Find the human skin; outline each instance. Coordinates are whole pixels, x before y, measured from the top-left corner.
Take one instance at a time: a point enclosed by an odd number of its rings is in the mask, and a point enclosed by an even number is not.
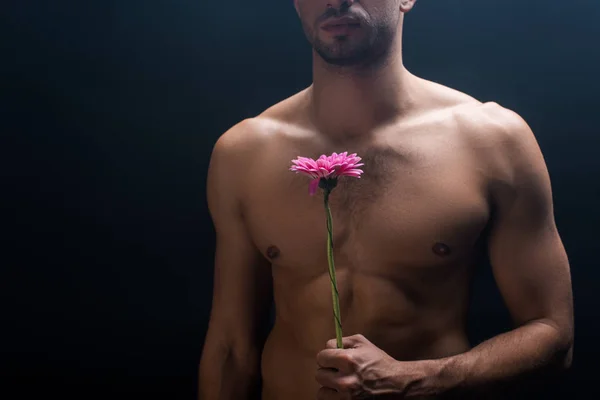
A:
[[[550,178],[540,149],[531,129],[519,115],[495,103],[483,103],[463,93],[412,75],[401,63],[399,40],[390,59],[374,73],[347,69],[335,71],[316,55],[313,60],[314,84],[253,118],[240,122],[220,137],[211,156],[207,189],[208,203],[217,234],[214,293],[211,316],[200,365],[200,400],[248,399],[285,400],[361,398],[434,398],[492,392],[496,386],[544,370],[560,371],[571,364],[573,337],[572,293],[568,259],[555,223]],[[313,157],[334,152],[358,153],[364,160],[362,179],[341,179],[329,200],[334,222],[334,248],[343,330],[348,349],[334,350],[330,339],[335,337],[325,243],[326,233],[322,194],[308,196],[308,178],[289,172],[290,161],[299,156]],[[472,348],[467,339],[465,328],[473,270],[487,255],[501,294],[514,322],[514,328]],[[260,332],[267,322],[271,301],[275,302],[276,316],[274,326],[266,339]],[[410,7],[414,2],[399,2],[400,6]],[[321,2],[305,0],[315,7]]]

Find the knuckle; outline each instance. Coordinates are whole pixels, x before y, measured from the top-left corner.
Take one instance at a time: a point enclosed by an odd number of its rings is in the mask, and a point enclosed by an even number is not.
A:
[[[360,389],[360,386],[358,380],[352,377],[340,381],[339,385],[340,389],[344,392],[350,393],[354,393]]]
[[[340,357],[343,361],[349,364],[353,364],[355,363],[355,359],[353,355],[351,353],[347,352],[342,354],[341,353]]]

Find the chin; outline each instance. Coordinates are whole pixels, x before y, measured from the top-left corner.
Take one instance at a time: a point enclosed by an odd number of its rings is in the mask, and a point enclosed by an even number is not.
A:
[[[369,59],[364,54],[360,53],[334,53],[336,54],[329,53],[317,52],[323,60],[328,64],[336,66],[345,67],[350,67],[355,66],[362,65]]]

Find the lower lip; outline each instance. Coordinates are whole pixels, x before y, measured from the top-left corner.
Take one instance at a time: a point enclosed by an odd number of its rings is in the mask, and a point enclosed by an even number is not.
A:
[[[326,32],[337,35],[348,34],[358,29],[361,26],[358,24],[343,24],[339,25],[332,25],[324,26],[322,29]]]

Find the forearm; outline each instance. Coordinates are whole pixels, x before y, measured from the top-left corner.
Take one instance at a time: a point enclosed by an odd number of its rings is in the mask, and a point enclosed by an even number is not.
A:
[[[550,371],[558,371],[565,368],[570,361],[571,339],[561,334],[558,330],[547,324],[540,322],[531,322],[509,332],[497,336],[484,342],[465,353],[439,360],[423,361],[423,370],[427,371],[425,377],[411,388],[416,392],[441,393],[455,391],[470,393],[494,388],[494,387],[519,380],[541,372]]]
[[[260,399],[260,358],[256,350],[238,352],[226,347],[219,350],[217,349],[206,350],[200,362],[199,375],[199,400],[251,400]]]

